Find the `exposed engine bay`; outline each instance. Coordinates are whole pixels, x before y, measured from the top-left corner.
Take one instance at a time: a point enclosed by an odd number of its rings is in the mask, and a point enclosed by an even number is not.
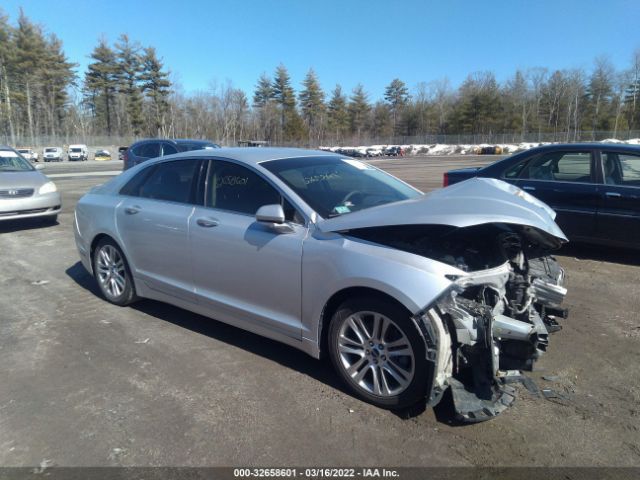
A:
[[[538,230],[519,225],[488,224],[464,228],[436,225],[418,225],[369,228],[349,232],[352,236],[419,255],[451,265],[465,273],[446,276],[453,284],[438,300],[414,319],[426,342],[429,359],[435,364],[430,404],[437,403],[446,389],[450,386],[457,415],[463,421],[476,422],[492,418],[508,407],[514,400],[514,389],[507,384],[522,378],[520,371],[531,371],[535,362],[548,348],[549,334],[562,329],[559,320],[567,318],[567,311],[561,307],[567,289],[563,287],[564,271],[548,252],[559,245]]]

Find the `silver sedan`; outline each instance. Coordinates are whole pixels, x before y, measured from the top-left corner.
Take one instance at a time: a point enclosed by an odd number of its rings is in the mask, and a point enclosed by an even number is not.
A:
[[[0,146],[0,221],[30,218],[40,218],[54,224],[61,209],[61,197],[55,184],[39,171],[44,166],[33,166],[12,148]]]
[[[547,347],[550,332],[560,329],[559,320],[567,315],[560,305],[565,294],[563,271],[548,253],[566,241],[549,207],[514,186],[492,179],[475,179],[426,195],[369,164],[329,152],[288,149],[231,149],[187,152],[149,161],[133,168],[82,197],[75,211],[75,238],[83,265],[94,275],[105,299],[122,306],[144,297],[167,302],[288,344],[318,358],[328,354],[337,372],[355,395],[382,408],[403,408],[425,399],[433,406],[449,387],[460,419],[480,422],[499,414],[514,398],[508,383],[520,377],[513,372],[529,369]]]

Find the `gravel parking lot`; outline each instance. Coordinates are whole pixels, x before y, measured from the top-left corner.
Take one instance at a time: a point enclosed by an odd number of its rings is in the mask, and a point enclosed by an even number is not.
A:
[[[18,466],[48,464],[63,466],[124,465],[315,465],[446,466],[451,465],[640,466],[640,261],[637,253],[572,246],[558,256],[568,275],[570,318],[564,322],[564,329],[552,337],[550,350],[530,375],[539,388],[551,388],[556,395],[549,399],[520,387],[515,406],[491,422],[464,426],[453,425],[447,399],[434,411],[386,412],[361,402],[344,392],[328,362],[319,362],[292,348],[159,302],[143,301],[130,308],[118,308],[100,299],[92,279],[79,263],[72,232],[73,207],[80,196],[91,187],[105,181],[123,162],[89,162],[74,164],[48,164],[44,173],[51,175],[62,192],[64,207],[58,225],[10,224],[0,228],[0,466]],[[450,168],[484,164],[495,156],[377,158],[370,161],[426,191],[441,186],[442,173]]]

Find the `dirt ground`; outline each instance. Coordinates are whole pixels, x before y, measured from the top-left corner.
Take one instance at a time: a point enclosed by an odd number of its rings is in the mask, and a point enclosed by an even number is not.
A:
[[[561,332],[552,335],[550,349],[529,375],[539,387],[556,391],[555,399],[534,394],[519,386],[516,404],[493,421],[467,426],[454,425],[447,397],[435,411],[387,412],[362,403],[345,392],[327,362],[319,362],[289,347],[159,302],[143,301],[130,308],[117,308],[99,298],[92,279],[79,264],[72,233],[73,208],[79,196],[121,167],[119,162],[102,163],[47,165],[63,195],[64,209],[58,225],[10,224],[0,230],[0,466],[54,465],[63,466],[126,465],[270,465],[499,466],[640,466],[640,258],[637,253],[572,246],[559,253],[560,263],[566,268],[569,292],[565,304],[572,311]],[[440,186],[443,172],[452,167],[483,164],[493,157],[407,157],[371,161],[425,191]]]

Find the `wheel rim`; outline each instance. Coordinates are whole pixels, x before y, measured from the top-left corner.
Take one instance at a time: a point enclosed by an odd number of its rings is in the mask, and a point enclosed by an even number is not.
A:
[[[111,297],[119,297],[124,291],[126,287],[126,276],[124,262],[122,257],[116,248],[110,245],[105,245],[98,250],[97,259],[97,274],[99,282],[105,292]]]
[[[387,317],[377,312],[362,311],[353,314],[344,320],[340,328],[338,340],[338,351],[341,364],[351,381],[366,392],[377,396],[388,397],[398,395],[408,387],[413,379],[415,367],[414,354],[412,347],[406,335],[399,326]]]

